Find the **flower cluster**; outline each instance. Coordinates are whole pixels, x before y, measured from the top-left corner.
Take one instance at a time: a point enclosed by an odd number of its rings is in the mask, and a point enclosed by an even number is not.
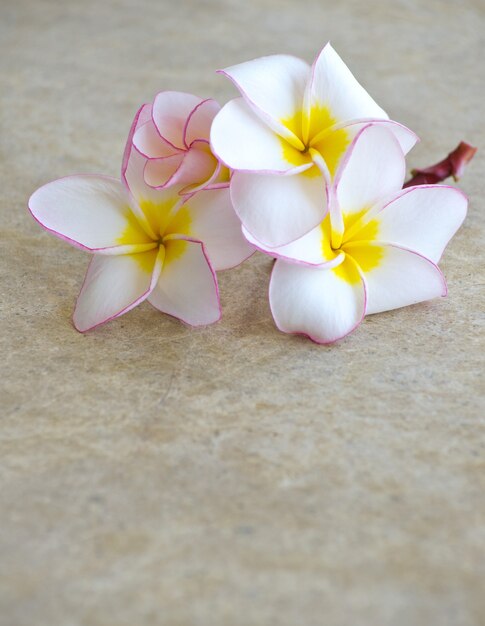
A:
[[[331,343],[350,333],[367,315],[446,295],[446,283],[437,265],[445,246],[464,220],[468,201],[455,187],[432,184],[404,186],[405,156],[418,140],[412,131],[391,119],[357,81],[331,46],[327,43],[311,67],[302,60],[288,55],[273,55],[222,70],[242,94],[221,108],[216,101],[178,92],[164,92],[140,108],[130,130],[121,169],[121,180],[99,176],[72,176],[46,184],[33,194],[28,205],[33,216],[46,230],[94,255],[76,304],[73,324],[82,332],[120,315],[146,299],[161,311],[194,326],[213,323],[221,317],[216,272],[234,267],[258,250],[276,259],[269,286],[270,307],[277,326],[283,332],[305,334],[317,343]],[[459,167],[446,169],[455,175]]]

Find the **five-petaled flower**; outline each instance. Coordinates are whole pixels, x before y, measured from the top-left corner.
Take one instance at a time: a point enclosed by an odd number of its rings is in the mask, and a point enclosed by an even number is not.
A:
[[[136,117],[129,136],[122,167],[122,180],[97,175],[79,175],[56,180],[38,189],[30,198],[29,207],[34,218],[47,230],[77,247],[94,253],[76,304],[73,319],[75,327],[82,333],[130,310],[145,299],[158,309],[194,326],[215,323],[220,317],[219,293],[215,271],[234,267],[250,256],[254,249],[243,237],[240,223],[231,205],[228,186],[213,190],[202,190],[185,197],[179,195],[180,185],[164,189],[154,189],[145,183],[143,173],[147,160],[132,147],[132,138],[143,121],[143,106]]]
[[[400,124],[392,122],[358,82],[332,47],[328,43],[317,57],[312,67],[298,58],[286,55],[274,55],[239,64],[222,71],[239,89],[243,96],[228,102],[215,117],[211,132],[212,149],[222,162],[235,171],[231,180],[231,193],[234,207],[247,231],[262,244],[274,247],[284,245],[304,235],[321,222],[327,211],[325,187],[329,184],[352,140],[367,122],[375,120],[392,131],[406,154],[417,141],[416,135]]]
[[[144,171],[145,183],[156,188],[165,188],[175,185],[180,186],[180,194],[191,193],[202,188],[216,188],[228,186],[229,178],[229,171],[212,153],[209,142],[210,129],[213,119],[220,109],[219,103],[212,99],[203,99],[188,93],[166,91],[158,94],[152,104],[147,104],[142,108],[139,125],[133,137],[133,145],[147,159]]]
[[[402,150],[394,135],[381,125],[371,123],[358,132],[337,170],[333,184],[328,189],[329,212],[323,222],[301,238],[282,247],[270,248],[261,244],[246,231],[247,238],[264,252],[277,258],[271,277],[269,293],[271,310],[278,328],[284,332],[305,334],[318,343],[331,343],[350,333],[366,315],[397,308],[445,295],[447,291],[445,280],[437,265],[445,247],[465,218],[468,201],[462,192],[450,186],[434,185],[402,188],[405,172],[405,162]]]

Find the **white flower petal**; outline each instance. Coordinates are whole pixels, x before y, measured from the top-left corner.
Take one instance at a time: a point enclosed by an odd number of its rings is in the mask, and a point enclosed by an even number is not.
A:
[[[221,316],[217,279],[200,242],[181,239],[168,241],[166,245],[166,255],[161,274],[156,286],[148,298],[150,303],[163,312],[173,316],[192,326],[198,326],[210,324],[219,320]]]
[[[405,175],[405,159],[401,148],[394,135],[385,128],[374,124],[369,124],[362,129],[355,138],[341,164],[335,178],[336,193],[339,206],[343,213],[348,216],[370,208],[383,199],[401,189]]]
[[[359,83],[331,45],[327,44],[316,59],[312,67],[312,77],[309,83],[306,98],[307,107],[324,107],[328,109],[332,117],[338,122],[362,118],[388,118],[387,114],[371,97]]]
[[[259,250],[275,258],[286,260],[305,265],[316,266],[320,266],[324,264],[328,267],[338,264],[341,260],[341,256],[339,252],[335,252],[331,249],[330,244],[329,224],[328,219],[302,237],[286,245],[274,248],[266,246],[256,239],[243,227],[243,232],[247,240]]]
[[[211,144],[214,154],[227,166],[235,170],[252,171],[257,171],[261,173],[284,173],[297,171],[311,167],[311,159],[294,148],[286,141],[280,137],[259,118],[241,97],[228,102],[215,117],[211,130]]]
[[[235,172],[231,180],[231,195],[234,207],[244,226],[254,238],[266,246],[271,247],[282,246],[301,237],[317,226],[324,218],[327,210],[325,184],[323,177],[313,171],[287,176],[277,176]]]
[[[174,186],[167,189],[161,189],[153,188],[145,182],[145,168],[150,161],[145,158],[132,146],[125,156],[123,163],[122,174],[122,178],[131,197],[131,207],[146,230],[151,233],[152,238],[157,239],[159,233],[152,229],[147,219],[140,206],[148,202],[153,204],[154,206],[170,202],[174,204],[179,201],[178,194],[180,186]]]
[[[165,91],[160,93],[155,97],[152,114],[155,125],[162,138],[176,148],[182,149],[185,147],[184,140],[184,131],[187,119],[192,112],[203,100],[195,95],[181,92],[169,91]]]
[[[171,180],[169,184],[189,185],[190,188],[195,185],[200,185],[211,180],[218,165],[218,161],[212,153],[209,144],[206,140],[195,140],[186,152],[183,161]]]
[[[115,254],[127,253],[142,246],[151,246],[152,241],[136,221],[130,209],[130,200],[121,182],[113,178],[94,175],[78,175],[63,178],[44,185],[33,194],[29,201],[29,208],[34,218],[46,229],[62,239],[82,249]]]
[[[148,158],[160,158],[169,156],[178,153],[178,149],[176,149],[170,144],[163,140],[154,124],[152,118],[144,124],[138,126],[133,136],[133,143],[136,149],[144,156]]]
[[[335,176],[338,169],[346,155],[351,144],[360,131],[370,124],[386,129],[393,134],[405,155],[419,140],[416,134],[402,125],[390,120],[368,120],[356,122],[337,124],[319,136],[317,141],[312,141],[310,151],[313,155],[315,150],[323,159],[331,177]]]
[[[282,332],[305,334],[318,343],[331,343],[349,334],[361,321],[365,313],[365,285],[352,261],[347,258],[339,268],[325,269],[291,264],[281,260],[276,261],[271,277],[269,293],[271,310],[276,324]]]
[[[447,244],[461,225],[466,215],[467,207],[467,197],[459,190],[450,186],[438,185],[410,187],[404,190],[386,205],[382,209],[374,218],[378,225],[377,237],[381,240],[410,249],[426,257],[435,263],[439,261]]]
[[[150,186],[145,182],[144,171],[148,159],[139,152],[133,144],[133,138],[139,128],[146,123],[147,116],[151,114],[151,105],[143,105],[139,110],[134,120],[128,136],[123,157],[121,172],[121,177],[130,195],[136,201],[131,204],[136,204],[143,200],[150,200],[156,202],[160,197],[160,192]],[[171,156],[166,158],[172,159]]]
[[[127,162],[133,148],[133,139],[135,134],[139,128],[152,121],[152,105],[145,102],[138,110],[134,117],[125,145],[121,169],[122,178],[127,166]]]
[[[310,68],[307,63],[296,57],[288,55],[272,55],[235,65],[219,72],[232,80],[247,102],[268,126],[283,137],[289,137],[294,140],[299,140],[285,124],[285,120],[291,120],[302,108],[305,88],[310,76]]]
[[[367,315],[390,310],[413,304],[440,296],[445,296],[447,292],[444,278],[440,270],[434,263],[422,256],[413,252],[393,246],[375,242],[381,248],[383,255],[378,265],[370,270],[363,270],[367,287]],[[353,245],[345,248],[359,265],[362,254],[366,255],[366,246]]]
[[[188,149],[194,140],[204,139],[209,140],[210,134],[210,129],[214,118],[221,108],[217,101],[211,99],[206,99],[201,102],[191,113],[187,119],[184,129],[183,137],[184,143]]]
[[[402,150],[405,155],[419,142],[419,137],[413,131],[402,124],[388,119],[366,119],[349,122],[351,123],[345,122],[340,124],[335,127],[335,131],[344,128],[352,141],[358,133],[366,126],[370,123],[377,126],[384,128],[392,132],[400,145]]]
[[[234,211],[231,201],[229,187],[212,190],[203,190],[191,196],[182,208],[189,210],[190,220],[190,237],[203,242],[204,246],[213,268],[217,271],[231,268],[240,264],[253,253],[254,249],[243,236],[240,221]]]
[[[133,308],[147,297],[153,285],[152,277],[155,271],[158,249],[142,253],[116,256],[94,256],[89,266],[84,282],[77,300],[73,321],[77,330],[84,332],[117,317]]]
[[[145,183],[149,186],[155,188],[162,188],[169,185],[173,182],[175,177],[183,162],[186,152],[178,152],[167,157],[147,160],[145,165],[143,174]]]

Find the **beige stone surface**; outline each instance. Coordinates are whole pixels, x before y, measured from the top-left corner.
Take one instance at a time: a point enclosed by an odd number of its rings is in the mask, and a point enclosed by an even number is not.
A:
[[[482,363],[484,160],[483,59],[485,20],[483,1],[237,0],[0,0],[1,227],[0,626],[478,626],[485,623],[484,437]],[[286,51],[311,60],[328,38],[381,105],[423,138],[410,157],[410,165],[426,165],[439,159],[463,138],[482,147],[460,184],[471,198],[468,218],[441,263],[449,284],[449,298],[371,317],[354,334],[334,347],[319,347],[303,339],[279,334],[272,323],[266,297],[271,261],[261,255],[220,277],[224,317],[216,326],[192,331],[146,305],[83,337],[73,329],[69,317],[89,258],[40,230],[25,210],[29,194],[46,181],[75,172],[118,173],[125,138],[137,106],[162,89],[186,90],[225,101],[236,92],[214,69],[264,54]]]

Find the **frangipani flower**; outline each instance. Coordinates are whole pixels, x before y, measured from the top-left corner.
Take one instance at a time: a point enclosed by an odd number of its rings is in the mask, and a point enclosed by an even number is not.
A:
[[[30,198],[29,207],[34,218],[47,230],[75,246],[94,254],[76,304],[73,320],[76,328],[83,333],[130,310],[146,299],[156,308],[194,326],[209,324],[218,321],[221,315],[217,282],[215,271],[233,267],[247,258],[254,250],[241,234],[241,225],[232,208],[228,189],[204,190],[185,198],[178,194],[180,187],[172,187],[167,190],[156,190],[146,185],[142,176],[146,161],[130,144],[140,119],[137,114],[129,136],[122,167],[122,181],[109,177],[93,175],[72,176],[51,182],[37,190]]]
[[[190,193],[205,187],[215,188],[229,185],[229,171],[212,153],[209,142],[210,127],[215,116],[220,109],[219,103],[212,99],[203,99],[187,93],[166,91],[158,94],[153,103],[144,105],[140,115],[140,123],[133,137],[134,146],[147,160],[144,172],[145,182],[152,187],[161,188],[177,185],[181,187],[181,194]]]
[[[331,180],[352,140],[365,123],[375,119],[393,132],[406,154],[417,141],[416,135],[400,124],[392,122],[358,82],[332,47],[328,43],[318,56],[311,68],[303,60],[287,55],[274,55],[239,64],[222,71],[239,89],[242,96],[227,103],[217,115],[212,125],[211,144],[214,152],[222,162],[235,171],[231,180],[231,193],[234,207],[247,231],[264,245],[274,247],[286,244],[302,236],[320,223],[327,212],[325,187]]]
[[[452,187],[441,185],[418,186],[402,189],[405,172],[405,162],[401,147],[394,136],[385,128],[376,124],[369,124],[359,131],[337,171],[333,185],[328,190],[329,213],[322,223],[298,240],[276,249],[262,246],[246,232],[246,236],[263,251],[277,258],[271,277],[269,292],[271,310],[278,328],[284,332],[305,334],[318,343],[331,343],[350,333],[366,315],[397,308],[448,294],[445,280],[437,265],[447,243],[462,223],[466,214],[467,200],[462,192]]]

